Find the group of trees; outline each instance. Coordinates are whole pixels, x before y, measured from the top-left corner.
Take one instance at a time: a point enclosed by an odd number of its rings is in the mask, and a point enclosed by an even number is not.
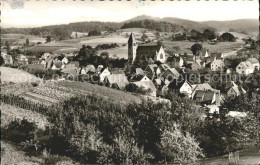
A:
[[[116,44],[104,44],[98,45],[94,48],[88,45],[87,46],[83,45],[79,52],[77,56],[75,56],[74,60],[79,62],[81,66],[85,66],[89,64],[93,64],[96,68],[98,65],[102,65],[106,67],[117,68],[122,68],[126,65],[124,64],[128,61],[125,59],[114,59],[109,57],[109,53],[107,52],[102,52],[99,56],[97,55],[98,51],[98,50],[102,50],[112,48],[117,47],[119,46],[115,43]]]
[[[208,41],[216,39],[216,41],[225,42],[235,42],[236,40],[235,36],[232,34],[228,32],[226,32],[220,35],[220,36],[216,33],[214,29],[206,29],[202,32],[198,31],[194,29],[193,29],[189,32],[185,31],[181,34],[182,33],[174,34],[173,35],[173,40],[176,41],[189,40],[198,41],[205,42],[203,41]]]
[[[101,35],[101,31],[97,30],[91,30],[93,31],[89,31],[88,36],[97,36]]]
[[[58,25],[46,26],[34,28],[3,28],[1,32],[3,34],[10,34],[8,33],[21,34],[34,35],[42,37],[52,36],[54,38],[58,40],[67,39],[69,39],[72,32],[78,32],[103,31],[115,31],[116,29],[120,29],[121,25],[120,23],[115,23],[95,22],[81,22],[79,23],[71,23],[67,25]]]
[[[132,21],[125,23],[124,24],[121,28],[121,29],[128,28],[142,28],[154,30],[161,32],[176,32],[184,29],[184,28],[178,25],[163,21],[157,21],[146,19],[144,20]]]
[[[237,110],[249,112],[247,117],[243,118],[234,118],[226,117],[226,111],[220,111],[220,115],[216,114],[207,117],[203,119],[204,110],[196,108],[191,101],[174,94],[170,94],[166,97],[171,100],[171,105],[164,103],[155,103],[148,101],[144,101],[140,104],[136,103],[125,104],[124,106],[118,106],[118,103],[112,102],[96,96],[78,96],[65,101],[58,105],[37,112],[42,113],[48,117],[53,126],[45,131],[36,131],[34,126],[23,121],[19,123],[13,123],[8,127],[3,129],[3,137],[20,145],[25,145],[35,152],[40,153],[45,149],[52,154],[65,155],[70,157],[82,163],[119,164],[128,164],[163,163],[170,162],[177,160],[188,163],[195,161],[205,155],[210,156],[221,154],[244,148],[248,144],[254,144],[259,141],[259,121],[252,109],[259,109],[259,94],[255,97],[254,102],[247,102],[243,101],[233,102],[231,107],[245,103],[248,106],[242,106]],[[9,104],[19,104],[24,101],[18,99],[11,101],[10,96],[4,96],[4,102],[7,103],[7,97],[9,98]],[[252,104],[258,106],[250,108]],[[24,131],[24,127],[29,128]]]

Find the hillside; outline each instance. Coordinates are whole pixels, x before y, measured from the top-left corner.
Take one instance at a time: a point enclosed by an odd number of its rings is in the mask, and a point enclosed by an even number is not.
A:
[[[259,31],[259,20],[255,19],[238,19],[240,20],[226,21],[209,21],[201,22],[201,24],[208,26],[214,27],[220,31],[227,31],[232,28],[238,30],[248,32],[248,33],[257,32]]]

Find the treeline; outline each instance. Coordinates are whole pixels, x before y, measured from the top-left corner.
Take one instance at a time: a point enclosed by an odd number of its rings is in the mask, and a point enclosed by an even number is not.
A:
[[[183,31],[184,29],[184,27],[178,25],[163,21],[157,21],[146,19],[145,20],[133,21],[122,24],[124,25],[120,28],[122,29],[129,28],[142,28],[154,30],[161,32],[172,32]]]
[[[173,34],[172,39],[173,37],[173,41],[181,41],[185,40],[196,41],[202,41],[200,42],[207,41],[213,41],[211,40],[222,42],[235,42],[236,40],[235,36],[232,34],[228,32],[226,32],[220,35],[217,34],[214,29],[206,29],[203,31],[198,31],[194,29],[193,29],[189,32],[185,32],[177,34]]]
[[[44,37],[51,36],[56,39],[60,40],[64,39],[68,39],[73,31],[80,32],[100,31],[115,31],[116,29],[120,29],[120,28],[122,24],[118,23],[108,22],[81,22],[79,23],[73,23],[61,25],[54,25],[41,27],[33,28],[2,28],[1,31],[2,34],[8,34],[12,33],[27,34],[34,35]]]
[[[211,117],[201,118],[204,112],[196,108],[190,101],[175,95],[171,97],[171,106],[163,103],[156,104],[148,101],[143,101],[141,104],[133,103],[125,105],[119,105],[110,101],[94,96],[76,97],[66,101],[58,106],[47,109],[48,113],[44,113],[49,119],[53,126],[45,131],[36,130],[36,128],[29,123],[24,121],[11,123],[7,128],[3,128],[2,138],[24,146],[32,152],[40,154],[46,149],[51,154],[66,155],[83,164],[132,164],[163,163],[172,162],[179,159],[182,163],[190,163],[205,155],[214,155],[221,154],[243,148],[245,143],[254,143],[259,141],[259,137],[257,134],[259,130],[259,123],[254,116],[249,115],[245,118],[237,119],[225,117],[226,112],[222,110],[220,115],[215,114]],[[12,100],[16,102],[21,100]]]
[[[75,56],[73,60],[78,61],[80,65],[81,66],[85,66],[89,64],[93,64],[96,68],[98,65],[102,65],[106,67],[115,68],[124,68],[125,64],[127,61],[127,59],[122,59],[124,58],[119,59],[115,58],[110,58],[108,52],[102,52],[98,57],[98,51],[101,50],[118,47],[118,44],[114,43],[110,44],[102,44],[98,45],[95,47],[94,48],[88,45],[87,46],[83,45],[79,52],[77,56]]]

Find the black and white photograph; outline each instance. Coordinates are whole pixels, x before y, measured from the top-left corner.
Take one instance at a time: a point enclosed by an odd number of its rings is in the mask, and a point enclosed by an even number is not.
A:
[[[251,0],[118,0],[1,0],[1,14],[1,54],[0,58],[1,90],[1,165],[111,165],[256,165],[260,165],[260,72],[259,1]]]

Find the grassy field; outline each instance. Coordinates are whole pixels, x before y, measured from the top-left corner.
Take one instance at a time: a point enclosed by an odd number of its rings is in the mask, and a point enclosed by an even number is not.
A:
[[[1,65],[0,69],[1,75],[1,79],[2,83],[7,83],[11,82],[15,83],[19,83],[32,82],[41,81],[41,79],[31,74],[30,74],[27,72],[17,69],[6,67],[2,67]]]
[[[54,86],[63,87],[67,88],[67,90],[70,90],[75,94],[79,92],[82,94],[86,95],[90,95],[92,94],[97,96],[101,96],[103,98],[110,100],[114,102],[125,103],[135,102],[140,103],[140,97],[138,96],[136,96],[128,92],[126,92],[114,89],[103,86],[92,84],[85,82],[57,82],[59,83],[55,83]]]
[[[114,48],[114,49],[103,50],[98,52],[98,54],[101,54],[103,52],[108,52],[110,57],[112,58],[116,57],[119,58],[123,58],[127,59],[128,57],[128,48],[127,46],[123,46],[123,47]]]
[[[205,43],[200,43],[204,46],[202,47],[208,49],[210,53],[221,53],[230,52],[236,50],[242,46],[244,44],[241,42],[221,42],[215,45],[207,44],[209,43],[203,42]],[[165,45],[166,49],[171,49],[175,50],[176,53],[180,53],[182,54],[186,52],[187,53],[192,53],[190,49],[192,45],[196,43],[197,42],[181,41],[164,41],[163,44]]]
[[[26,39],[29,39],[30,43],[45,42],[46,40],[47,39],[36,36],[21,34],[2,34],[1,37],[1,39],[3,42],[8,41],[12,41],[18,44],[24,44],[26,43]]]
[[[11,122],[15,120],[20,120],[25,119],[29,121],[30,122],[34,122],[39,127],[37,128],[45,129],[46,126],[50,125],[50,124],[47,120],[46,116],[43,115],[32,111],[16,107],[2,103],[1,106],[1,126],[5,126],[7,125]]]

